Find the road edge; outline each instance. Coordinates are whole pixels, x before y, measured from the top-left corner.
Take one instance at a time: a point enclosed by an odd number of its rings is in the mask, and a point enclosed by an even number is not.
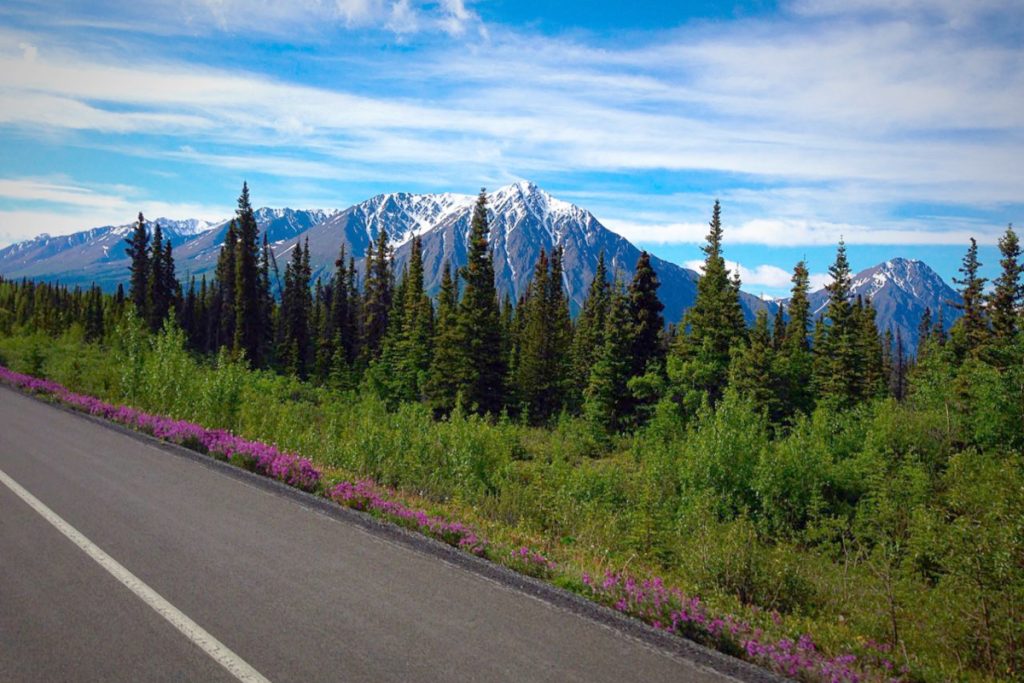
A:
[[[460,550],[440,541],[357,510],[340,505],[323,497],[297,489],[277,480],[246,470],[191,449],[161,440],[155,437],[7,384],[0,384],[1,388],[118,432],[173,455],[194,461],[214,471],[269,492],[288,497],[307,508],[335,519],[353,524],[375,535],[431,557],[436,558],[506,587],[616,631],[643,644],[718,674],[746,683],[774,683],[790,680],[761,667],[684,638],[663,632],[637,619],[550,583],[524,575],[486,559]]]

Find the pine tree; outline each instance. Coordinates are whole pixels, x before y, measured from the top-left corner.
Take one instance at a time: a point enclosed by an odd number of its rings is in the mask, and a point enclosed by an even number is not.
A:
[[[773,367],[775,360],[775,355],[769,330],[767,310],[763,308],[757,311],[755,323],[748,340],[741,345],[733,355],[730,370],[730,386],[734,387],[740,395],[749,397],[756,409],[765,413],[774,421],[778,420],[781,414],[781,410]]]
[[[506,366],[501,354],[501,337],[497,295],[494,279],[493,257],[488,242],[489,232],[486,191],[482,189],[473,210],[467,261],[463,271],[464,289],[459,308],[458,322],[460,351],[464,354],[460,376],[460,388],[467,407],[481,413],[497,413],[504,405],[504,385]]]
[[[271,277],[271,269],[273,261],[273,253],[270,247],[266,233],[264,233],[260,255],[259,271],[257,286],[258,299],[257,326],[259,332],[257,336],[258,344],[254,352],[254,358],[260,367],[269,366],[272,360],[272,341],[274,337],[273,322],[275,303],[272,292]]]
[[[618,432],[626,426],[631,408],[631,399],[627,386],[632,373],[632,361],[633,337],[631,333],[631,318],[628,298],[623,289],[621,280],[617,278],[611,290],[604,334],[604,343],[597,363],[593,366],[585,396],[583,414],[599,435]]]
[[[653,269],[648,252],[643,251],[637,262],[634,275],[628,291],[633,332],[632,368],[634,376],[644,374],[653,362],[659,369],[664,361],[659,339],[665,325],[662,313],[664,306],[656,295],[660,285],[657,275]]]
[[[984,286],[987,279],[978,275],[981,264],[978,260],[976,239],[971,238],[969,247],[959,271],[963,275],[962,279],[954,278],[954,283],[960,286],[961,303],[955,304],[963,313],[962,317],[955,323],[952,332],[956,351],[960,357],[974,353],[984,345],[989,336],[988,320],[984,308]]]
[[[424,271],[422,257],[422,245],[420,236],[416,236],[412,239],[406,286],[404,293],[401,336],[399,340],[397,374],[400,379],[398,395],[403,401],[423,400],[432,356],[432,347],[434,320],[432,303],[424,290]]]
[[[235,323],[233,339],[233,350],[236,356],[245,357],[253,367],[262,367],[265,361],[263,354],[265,347],[264,335],[269,331],[262,327],[261,310],[265,296],[261,289],[259,229],[250,200],[248,185],[244,182],[237,204],[235,221],[237,233],[237,244],[235,252],[234,293]]]
[[[731,348],[743,339],[744,332],[742,312],[737,288],[729,276],[722,253],[721,206],[716,200],[706,244],[702,249],[705,254],[704,271],[697,285],[697,295],[694,304],[685,314],[682,327],[670,352],[667,369],[673,391],[688,412],[693,414],[705,399],[714,405],[721,398],[727,383]]]
[[[128,245],[125,251],[131,260],[130,271],[129,297],[135,306],[136,312],[139,317],[145,319],[148,313],[148,294],[150,273],[149,256],[149,236],[143,214],[140,212],[132,234],[126,241]]]
[[[882,341],[876,325],[876,312],[869,300],[863,301],[858,297],[856,309],[856,318],[859,331],[857,342],[859,377],[861,384],[857,393],[857,398],[869,398],[883,395],[887,388],[887,374],[883,359],[884,351]]]
[[[604,342],[605,323],[611,301],[611,288],[605,263],[604,250],[599,253],[598,263],[585,300],[576,322],[572,351],[572,368],[575,391],[580,402],[588,384],[591,370],[603,352]]]
[[[212,317],[215,329],[211,337],[211,351],[215,351],[219,348],[233,343],[235,328],[235,312],[236,254],[238,238],[235,220],[233,218],[229,223],[218,258],[215,274]]]
[[[455,407],[460,386],[461,365],[464,359],[459,347],[458,300],[458,275],[453,275],[450,263],[446,261],[443,268],[438,301],[434,341],[434,352],[431,362],[425,389],[428,402],[437,416],[448,415]]]
[[[932,331],[933,325],[930,307],[926,307],[923,313],[917,329],[918,343],[916,357],[920,360],[924,358],[928,351],[928,344]]]
[[[282,337],[278,354],[279,359],[285,369],[302,378],[307,377],[312,353],[312,343],[310,325],[312,302],[310,286],[311,275],[308,256],[308,242],[305,249],[302,243],[296,243],[291,261],[286,268],[281,310]]]
[[[334,357],[333,363],[336,368],[342,365],[346,368],[352,363],[356,346],[355,331],[353,326],[352,301],[359,293],[350,290],[350,280],[346,260],[346,248],[344,242],[340,248],[339,255],[335,262],[335,270],[332,282],[332,291],[329,329]]]
[[[171,293],[168,289],[169,279],[174,277],[172,273],[169,277],[167,272],[168,264],[165,259],[169,252],[165,251],[161,226],[157,222],[154,226],[149,261],[150,270],[148,280],[147,308],[145,318],[151,331],[156,333],[161,327],[169,312],[171,303]]]
[[[388,327],[388,318],[391,311],[393,300],[394,281],[392,265],[392,255],[386,230],[381,228],[375,240],[368,249],[366,261],[366,279],[364,289],[363,318],[364,350],[368,361],[378,358]]]
[[[520,313],[523,318],[515,380],[517,396],[523,404],[530,420],[538,424],[546,422],[563,408],[566,400],[571,332],[567,301],[562,284],[561,249],[555,249],[550,260],[542,249],[535,267]]]
[[[104,315],[103,296],[99,286],[92,285],[86,297],[86,303],[84,327],[85,340],[88,342],[93,342],[102,341],[104,334]]]
[[[859,361],[861,357],[858,341],[861,331],[850,300],[852,279],[844,241],[840,240],[835,261],[828,270],[832,280],[826,287],[829,297],[826,313],[828,324],[815,331],[821,338],[816,340],[814,348],[815,358],[815,384],[820,396],[831,400],[841,406],[850,406],[858,400],[862,383]]]
[[[902,337],[901,331],[898,327],[895,336],[895,345],[892,359],[889,386],[890,393],[897,401],[903,401],[907,394],[907,381],[908,365],[907,356]]]
[[[998,243],[1001,256],[1000,264],[1001,268],[1000,274],[994,281],[994,288],[988,299],[988,308],[991,319],[993,334],[997,341],[1007,343],[1011,341],[1018,330],[1022,305],[1024,305],[1024,283],[1020,280],[1024,267],[1021,263],[1021,250],[1018,238],[1011,223]]]

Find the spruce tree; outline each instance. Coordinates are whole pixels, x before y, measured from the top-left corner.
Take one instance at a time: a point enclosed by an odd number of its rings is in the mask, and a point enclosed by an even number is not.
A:
[[[434,320],[432,303],[424,290],[424,275],[421,238],[417,235],[412,240],[402,304],[402,327],[398,341],[396,373],[397,383],[397,395],[400,400],[411,401],[423,399],[431,362]]]
[[[271,269],[273,261],[273,253],[268,241],[266,233],[264,233],[261,249],[257,287],[258,300],[257,327],[259,332],[257,336],[258,342],[254,355],[261,367],[270,366],[272,353],[272,342],[274,337],[273,322],[275,303],[272,292],[271,277]]]
[[[170,308],[170,293],[168,289],[168,278],[167,269],[168,265],[165,261],[165,252],[161,225],[157,222],[154,226],[149,260],[150,270],[148,280],[147,309],[145,318],[151,332],[156,332],[161,328]]]
[[[235,313],[236,253],[238,238],[235,219],[231,219],[225,234],[225,240],[220,251],[216,268],[213,298],[214,310],[210,312],[216,327],[211,337],[212,351],[233,343],[235,330]]]
[[[882,340],[876,325],[876,312],[869,299],[863,302],[859,296],[856,307],[857,313],[856,317],[859,330],[858,338],[859,376],[861,383],[857,397],[865,399],[883,395],[887,388],[887,372],[883,361],[884,351]]]
[[[561,249],[555,249],[550,260],[542,249],[519,314],[523,317],[515,380],[516,396],[523,404],[529,420],[542,425],[565,406],[569,365],[569,351],[571,332],[567,301],[562,284]]]
[[[235,323],[233,341],[233,351],[238,356],[244,356],[253,367],[262,367],[264,363],[263,353],[265,346],[263,336],[270,330],[264,329],[261,313],[264,297],[261,287],[259,229],[250,200],[248,187],[245,181],[237,203],[236,217],[237,243],[235,252],[234,293]]]
[[[980,276],[979,272],[981,264],[978,260],[977,240],[970,238],[970,245],[959,270],[963,277],[953,279],[954,283],[960,286],[961,303],[954,305],[964,313],[953,326],[952,334],[956,351],[960,357],[974,353],[981,349],[989,337],[989,325],[984,306],[985,301],[984,288],[987,279]]]
[[[730,370],[730,385],[742,396],[748,397],[757,410],[763,412],[774,422],[780,418],[781,410],[773,367],[775,360],[775,352],[773,348],[766,309],[762,308],[757,311],[754,326],[749,335],[749,339],[740,346],[733,355]]]
[[[697,284],[697,294],[694,304],[685,314],[681,329],[670,352],[667,369],[670,382],[674,393],[687,412],[694,413],[705,399],[713,405],[722,397],[727,383],[731,348],[743,339],[744,333],[742,311],[736,286],[730,278],[722,253],[721,206],[716,200],[705,246],[701,248],[705,254],[703,273]]]
[[[367,362],[377,358],[380,354],[381,347],[388,330],[388,319],[391,311],[393,300],[394,280],[392,266],[392,255],[386,230],[381,227],[375,240],[368,248],[366,260],[366,279],[364,287],[363,316],[363,344]]]
[[[998,243],[1001,256],[1000,264],[1001,268],[1000,274],[994,281],[994,288],[988,299],[988,309],[992,324],[993,335],[998,342],[1009,343],[1017,333],[1020,320],[1021,308],[1024,303],[1024,283],[1020,280],[1024,268],[1021,263],[1021,250],[1018,238],[1011,223]]]
[[[633,367],[631,355],[634,343],[631,331],[631,320],[629,300],[620,281],[617,277],[611,290],[604,334],[604,343],[597,361],[593,367],[585,394],[583,414],[599,435],[613,434],[622,430],[628,423],[631,406],[631,399],[627,386]]]
[[[605,323],[611,301],[611,288],[605,263],[604,250],[599,253],[598,263],[585,300],[576,321],[572,350],[572,369],[577,401],[582,401],[582,395],[588,385],[591,370],[603,352]]]
[[[907,386],[908,362],[907,355],[903,340],[901,330],[897,328],[895,336],[895,341],[892,359],[889,386],[891,395],[898,401],[903,401],[907,394]]]
[[[460,349],[463,355],[460,377],[460,389],[467,408],[483,413],[497,413],[504,405],[504,384],[506,368],[501,352],[501,334],[497,295],[494,279],[493,255],[490,249],[486,191],[482,188],[473,211],[466,265],[463,270],[464,289],[459,307],[458,324]]]
[[[312,304],[310,285],[311,274],[309,264],[307,248],[301,242],[296,244],[290,263],[286,266],[284,291],[282,299],[281,314],[282,337],[278,354],[279,361],[286,370],[302,378],[307,377],[312,353],[312,343],[310,327]]]
[[[861,332],[855,310],[850,301],[852,279],[843,239],[838,244],[836,259],[829,269],[832,281],[825,287],[830,299],[826,311],[827,324],[815,332],[820,335],[815,344],[815,384],[819,394],[840,406],[850,406],[860,398],[862,383],[860,361],[862,356],[859,341]]]
[[[628,291],[631,320],[633,330],[632,371],[635,376],[644,374],[653,362],[660,370],[663,360],[660,338],[664,328],[664,320],[662,313],[664,306],[658,298],[657,291],[660,285],[657,275],[653,269],[648,252],[643,250],[636,265],[634,275]]]
[[[427,400],[437,416],[447,415],[454,409],[459,391],[463,357],[459,347],[458,300],[458,276],[453,274],[450,262],[446,261],[443,268],[438,301],[434,340],[434,349],[425,389]]]
[[[140,212],[131,236],[125,241],[128,245],[125,251],[131,260],[130,267],[130,279],[128,296],[134,304],[137,316],[146,320],[148,313],[147,305],[150,275],[149,254],[149,237],[144,216]]]

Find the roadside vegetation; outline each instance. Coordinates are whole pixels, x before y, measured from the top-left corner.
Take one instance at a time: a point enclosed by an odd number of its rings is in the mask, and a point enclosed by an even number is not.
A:
[[[798,264],[790,306],[770,324],[763,312],[748,330],[738,303],[738,284],[724,267],[716,205],[697,302],[672,334],[665,333],[652,272],[640,265],[630,286],[603,272],[575,324],[561,292],[560,259],[543,256],[528,295],[515,306],[498,306],[486,242],[486,215],[476,217],[477,253],[458,288],[451,273],[436,307],[422,291],[422,275],[410,266],[383,305],[376,301],[389,277],[386,244],[360,288],[344,288],[351,303],[329,334],[323,330],[338,300],[303,279],[302,248],[289,268],[280,305],[259,294],[252,311],[269,329],[241,325],[247,309],[239,296],[249,267],[233,266],[235,330],[214,347],[196,337],[196,311],[165,276],[138,277],[130,292],[112,295],[26,282],[0,282],[0,364],[109,402],[215,429],[310,459],[319,473],[314,491],[345,504],[415,527],[457,525],[477,542],[468,550],[555,583],[664,628],[807,680],[1009,680],[1024,676],[1024,344],[1019,250],[1012,228],[1004,235],[1002,274],[986,294],[973,243],[963,263],[963,314],[948,335],[941,321],[922,320],[923,342],[912,361],[897,342],[876,330],[869,303],[849,300],[849,268],[840,244],[826,312],[815,322],[806,307],[807,271]],[[153,314],[153,285],[167,282],[170,303]],[[344,258],[340,282],[353,283]],[[258,284],[269,259],[254,267]]]

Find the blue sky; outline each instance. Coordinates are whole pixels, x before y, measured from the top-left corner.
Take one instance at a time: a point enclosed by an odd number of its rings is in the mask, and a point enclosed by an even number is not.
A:
[[[39,2],[6,1],[0,16],[0,244],[130,220],[134,214],[215,219],[229,216],[243,178],[259,205],[341,209],[383,191],[464,192],[526,179],[592,211],[609,227],[666,259],[685,264],[696,260],[714,198],[723,201],[727,258],[739,263],[748,292],[783,295],[794,261],[805,256],[820,282],[842,234],[858,269],[898,255],[924,259],[949,280],[972,235],[978,239],[988,275],[996,272],[995,240],[1009,222],[1024,224],[1024,46],[1024,13],[1018,0],[807,0],[734,2],[648,2],[470,0],[294,0],[290,2],[224,0]]]

